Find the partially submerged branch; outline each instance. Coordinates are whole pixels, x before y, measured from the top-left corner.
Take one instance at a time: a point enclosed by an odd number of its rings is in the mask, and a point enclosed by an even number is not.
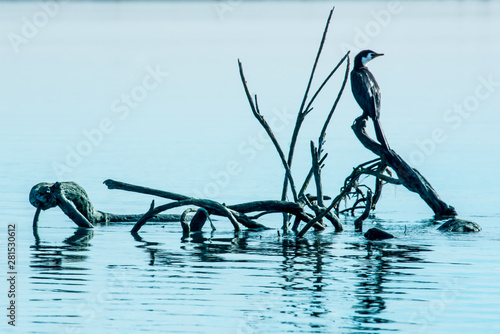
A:
[[[80,227],[91,228],[97,223],[118,222],[134,222],[141,218],[143,214],[122,214],[122,215],[103,212],[95,209],[86,192],[81,186],[73,182],[65,182],[47,183],[43,182],[36,185],[31,189],[29,199],[31,204],[37,208],[33,223],[37,227],[40,212],[54,207],[58,207],[76,224]],[[164,215],[155,216],[153,220],[167,222],[174,221],[178,221],[180,216],[168,214]]]
[[[197,199],[175,193],[133,185],[113,180],[106,180],[104,183],[111,189],[118,189],[128,191],[154,195],[169,199],[175,199],[184,198],[182,200],[160,206],[155,208],[135,225],[133,231],[137,232],[149,219],[162,212],[175,208],[190,205],[205,208],[209,213],[229,218],[233,224],[235,230],[240,231],[235,222],[236,221],[248,228],[257,229],[265,228],[265,226],[258,223],[246,215],[247,213],[258,212],[268,213],[273,212],[285,213],[295,215],[299,220],[307,222],[313,219],[305,213],[301,204],[292,202],[270,200],[249,202],[233,205],[227,205],[206,199]],[[233,221],[231,217],[236,218]],[[257,218],[261,216],[257,214]],[[316,225],[315,228],[320,228]]]
[[[387,149],[369,137],[366,132],[366,127],[367,117],[359,116],[353,123],[352,128],[359,141],[369,150],[383,159],[397,174],[399,182],[405,186],[410,191],[418,193],[434,212],[436,216],[454,216],[457,214],[454,208],[444,202],[426,179],[415,169],[411,167],[393,150]]]
[[[369,189],[368,191],[365,203],[365,208],[361,216],[356,219],[354,223],[355,230],[360,232],[361,230],[362,232],[362,227],[363,221],[367,218],[368,218],[372,205],[372,201],[373,197],[372,198],[372,193]]]

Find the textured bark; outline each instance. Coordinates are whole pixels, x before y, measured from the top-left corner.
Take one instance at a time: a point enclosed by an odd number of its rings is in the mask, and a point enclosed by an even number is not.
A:
[[[94,224],[108,222],[133,222],[139,220],[144,214],[126,215],[121,215],[103,212],[95,209],[90,200],[85,190],[79,184],[72,182],[57,182],[55,183],[40,183],[34,186],[30,191],[29,200],[32,205],[37,208],[34,220],[34,226],[38,221],[38,216],[41,210],[46,210],[51,208],[58,207],[76,224],[81,227],[92,228]],[[152,219],[156,221],[179,221],[180,215],[170,215],[158,215]]]
[[[452,218],[447,221],[441,225],[438,229],[438,230],[446,232],[477,232],[481,231],[481,228],[477,223],[460,219],[454,218]]]

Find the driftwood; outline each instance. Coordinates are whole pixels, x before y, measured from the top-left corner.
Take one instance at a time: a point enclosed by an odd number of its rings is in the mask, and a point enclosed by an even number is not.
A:
[[[403,185],[410,191],[418,193],[433,211],[436,216],[454,216],[457,214],[454,207],[449,205],[444,202],[426,179],[415,169],[411,167],[392,149],[387,149],[380,144],[369,137],[366,132],[367,117],[359,116],[353,123],[352,128],[356,136],[363,146],[377,155],[382,158],[385,163],[393,169],[398,176],[399,183]]]
[[[135,215],[116,215],[95,210],[84,189],[74,182],[41,183],[32,188],[30,195],[30,201],[37,209],[34,220],[36,226],[40,212],[57,206],[80,227],[92,228],[94,224],[102,222],[136,222],[131,232],[136,236],[140,229],[149,221],[179,221],[183,231],[183,237],[189,237],[191,232],[200,232],[207,220],[212,224],[211,215],[227,218],[236,232],[240,232],[241,226],[251,229],[266,229],[257,220],[264,215],[278,213],[283,215],[283,232],[288,233],[290,217],[294,220],[292,231],[296,232],[298,237],[303,237],[311,227],[319,231],[327,228],[322,219],[329,220],[337,233],[345,229],[338,215],[363,211],[354,223],[356,231],[361,231],[363,221],[367,219],[381,197],[384,183],[403,185],[412,192],[418,193],[434,212],[437,217],[452,217],[456,215],[455,209],[443,201],[425,178],[415,169],[411,167],[394,151],[385,147],[368,136],[366,132],[367,117],[357,117],[352,126],[353,131],[364,147],[374,153],[379,158],[359,164],[346,179],[338,195],[334,197],[327,197],[322,174],[328,154],[324,152],[327,130],[347,83],[350,66],[349,52],[346,53],[324,79],[313,94],[309,96],[328,30],[333,13],[332,9],[327,20],[305,92],[298,113],[287,155],[273,132],[259,106],[257,96],[251,94],[244,74],[242,62],[238,60],[240,78],[252,113],[263,128],[276,149],[285,172],[281,200],[261,200],[232,205],[228,205],[210,199],[196,198],[176,193],[110,180],[104,182],[109,189],[116,189],[159,197],[170,202],[157,206],[154,200],[145,214]],[[306,117],[313,109],[313,103],[336,72],[345,63],[345,70],[342,83],[316,141],[310,141],[311,168],[299,189],[291,168],[301,127]],[[477,231],[481,228],[475,223],[452,219],[439,228],[448,231]],[[362,176],[370,176],[376,178],[374,191],[360,180]],[[184,208],[183,214],[163,214],[163,212],[179,208]],[[314,182],[314,195],[307,193],[310,182]],[[294,201],[287,201],[289,187]],[[341,203],[345,203],[346,209],[340,210]],[[188,224],[189,215],[195,213]],[[393,170],[397,177],[393,177]]]
[[[226,217],[231,221],[236,232],[240,231],[240,224],[251,229],[266,229],[266,226],[258,223],[246,214],[258,212],[257,218],[263,215],[273,213],[286,213],[291,214],[304,221],[308,222],[311,218],[304,210],[303,206],[298,203],[273,200],[248,202],[234,205],[225,205],[209,199],[198,199],[175,193],[134,185],[112,180],[106,180],[105,183],[109,189],[116,189],[152,195],[176,201],[155,208],[153,202],[149,211],[137,222],[131,232],[138,232],[144,224],[159,213],[175,208],[185,206],[195,206],[205,209],[208,215],[216,215]],[[324,226],[318,224],[314,226],[317,229],[324,229]],[[186,230],[185,224],[182,230]],[[191,232],[193,227],[191,226]]]
[[[37,208],[33,222],[34,227],[38,222],[40,212],[54,207],[58,207],[76,224],[80,227],[92,228],[95,223],[117,222],[134,222],[141,218],[144,214],[134,214],[130,215],[106,213],[95,209],[90,200],[85,190],[79,185],[73,182],[67,182],[45,183],[36,184],[30,191],[29,200],[32,205]],[[154,218],[155,221],[178,221],[181,215],[169,215],[159,215]]]
[[[368,192],[365,203],[365,208],[362,215],[355,220],[354,225],[356,231],[362,231],[362,227],[363,221],[367,218],[368,218],[372,205],[373,198],[371,190],[368,190]]]

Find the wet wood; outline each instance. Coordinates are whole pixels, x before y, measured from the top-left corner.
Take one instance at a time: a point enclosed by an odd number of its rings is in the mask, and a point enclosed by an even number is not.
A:
[[[296,216],[301,220],[308,222],[311,218],[305,214],[303,207],[300,203],[272,200],[265,200],[249,202],[233,205],[225,205],[209,199],[198,199],[176,193],[134,185],[109,179],[103,183],[109,188],[158,196],[167,199],[176,200],[176,202],[166,204],[155,208],[149,211],[137,222],[132,231],[137,233],[143,225],[151,218],[160,213],[174,208],[191,205],[206,209],[207,213],[226,217],[230,220],[234,227],[235,231],[240,231],[239,224],[252,229],[265,229],[266,227],[250,218],[245,214],[255,212],[268,213],[285,212]],[[318,229],[325,229],[320,225],[313,226]]]
[[[368,191],[367,197],[365,203],[365,208],[361,216],[356,219],[354,223],[355,230],[360,232],[362,231],[363,221],[368,217],[372,207],[372,203],[373,199],[371,191]]]
[[[92,228],[96,223],[117,222],[134,222],[141,218],[144,214],[115,214],[103,212],[95,209],[86,192],[83,187],[74,182],[64,182],[48,183],[44,182],[36,185],[30,190],[29,200],[32,205],[37,208],[33,222],[35,227],[38,222],[40,212],[51,208],[58,207],[79,227]],[[179,221],[180,215],[170,215],[161,215],[154,217],[154,221]]]
[[[386,164],[394,170],[398,177],[399,182],[409,190],[418,194],[428,205],[432,209],[436,216],[454,216],[457,214],[454,208],[443,201],[434,189],[419,171],[408,165],[393,149],[387,149],[380,144],[369,137],[366,132],[367,117],[359,116],[353,123],[352,128],[357,138],[366,148],[383,159]]]

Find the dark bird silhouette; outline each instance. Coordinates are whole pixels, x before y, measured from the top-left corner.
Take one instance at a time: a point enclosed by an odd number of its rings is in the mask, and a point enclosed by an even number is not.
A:
[[[373,75],[366,66],[367,63],[373,59],[383,55],[370,50],[364,50],[357,54],[354,61],[354,67],[350,74],[351,82],[351,88],[355,99],[363,111],[364,118],[368,116],[373,120],[376,136],[381,145],[387,149],[389,149],[386,139],[379,122],[381,99],[380,88]]]

